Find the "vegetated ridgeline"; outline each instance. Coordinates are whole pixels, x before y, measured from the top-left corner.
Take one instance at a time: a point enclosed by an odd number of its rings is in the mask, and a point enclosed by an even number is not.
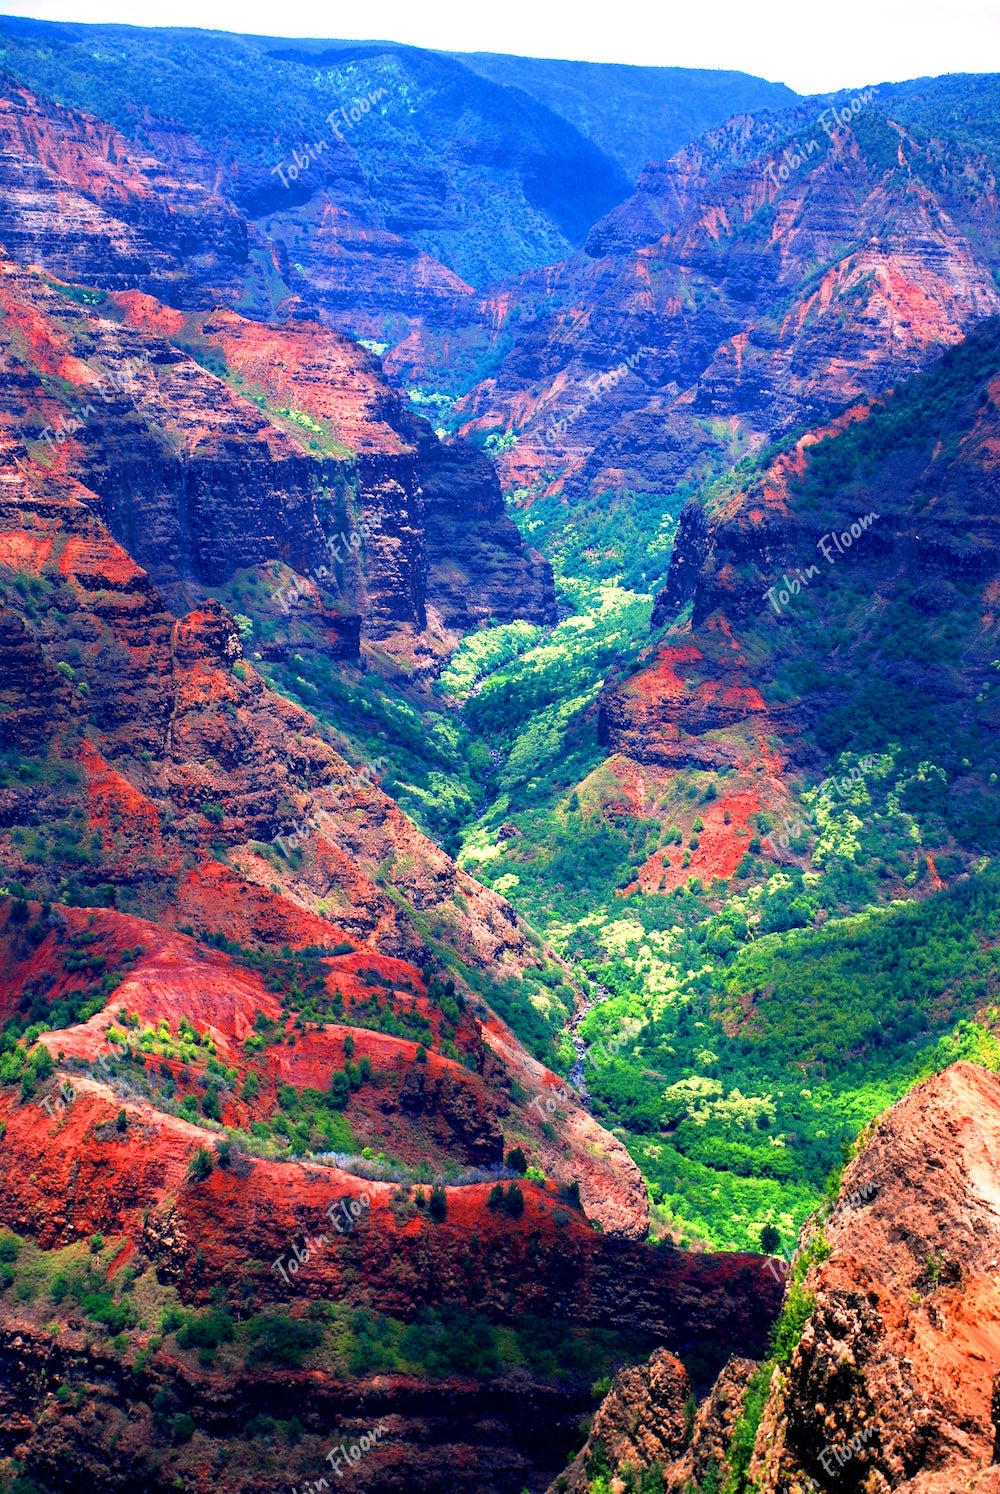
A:
[[[907,764],[942,760],[944,740],[957,743],[940,821],[930,824],[924,843],[930,851],[990,852],[1000,821],[1000,793],[992,759],[997,704],[992,686],[996,639],[990,623],[997,578],[995,517],[989,495],[995,480],[1000,325],[994,317],[885,400],[866,401],[708,489],[683,510],[666,586],[655,601],[653,628],[667,628],[634,669],[610,680],[601,698],[600,733],[622,772],[635,763],[656,782],[687,766],[725,774],[725,789],[712,808],[713,824],[730,809],[735,823],[745,817],[748,797],[756,809],[785,805],[798,778],[821,771],[833,750],[896,751]],[[691,874],[733,876],[739,852],[731,831],[691,853]],[[785,577],[799,587],[775,613],[766,593]],[[953,659],[951,634],[958,628],[967,642]],[[653,885],[657,864],[639,873],[643,886]]]
[[[1000,1076],[963,1061],[919,1085],[881,1118],[843,1174],[836,1203],[796,1260],[771,1356],[758,1367],[746,1359],[732,1358],[696,1414],[684,1407],[690,1387],[683,1366],[666,1352],[657,1353],[644,1368],[621,1370],[595,1417],[587,1443],[570,1468],[552,1483],[550,1494],[616,1487],[599,1481],[631,1469],[634,1489],[643,1470],[658,1470],[649,1487],[680,1494],[694,1487],[763,1494],[838,1489],[875,1494],[949,1494],[1000,1489],[1000,1469],[994,1460],[1000,1430],[997,1385],[1000,1362],[1000,1219]]]

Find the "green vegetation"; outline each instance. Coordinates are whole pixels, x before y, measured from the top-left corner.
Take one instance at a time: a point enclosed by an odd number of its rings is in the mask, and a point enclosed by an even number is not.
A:
[[[188,1176],[192,1182],[203,1182],[210,1176],[214,1167],[214,1159],[212,1154],[206,1147],[197,1147],[193,1154],[188,1169]]]
[[[750,1494],[748,1473],[758,1429],[767,1400],[775,1367],[787,1367],[815,1305],[815,1298],[804,1289],[802,1283],[811,1265],[826,1258],[829,1248],[821,1233],[817,1234],[802,1252],[788,1283],[782,1311],[772,1331],[770,1354],[755,1372],[748,1385],[741,1414],[736,1424],[727,1454],[728,1472],[720,1494]]]
[[[0,1292],[42,1325],[71,1312],[85,1319],[88,1331],[130,1362],[135,1358],[139,1334],[148,1341],[143,1362],[162,1349],[171,1359],[188,1356],[204,1369],[229,1370],[242,1364],[318,1368],[339,1377],[398,1372],[435,1380],[459,1376],[486,1379],[522,1366],[534,1376],[557,1385],[590,1386],[595,1374],[610,1379],[621,1365],[643,1360],[655,1343],[641,1334],[583,1328],[575,1323],[529,1316],[497,1324],[481,1313],[455,1305],[423,1309],[409,1322],[345,1303],[314,1302],[254,1311],[255,1281],[269,1270],[262,1261],[247,1261],[245,1291],[228,1299],[221,1286],[213,1287],[207,1308],[185,1307],[173,1286],[161,1286],[152,1267],[113,1269],[127,1244],[124,1239],[86,1241],[47,1252],[6,1230],[0,1233]],[[167,1394],[153,1404],[158,1426],[169,1431],[179,1410]],[[64,1401],[78,1396],[72,1380]]]
[[[630,899],[619,921],[617,959],[585,959],[584,966],[614,993],[582,1025],[584,1039],[609,1038],[629,1024],[636,1035],[606,1062],[588,1063],[587,1079],[597,1114],[620,1131],[649,1181],[656,1227],[721,1246],[757,1249],[767,1225],[789,1244],[818,1201],[825,1179],[859,1129],[920,1079],[962,1056],[997,1068],[1000,1048],[988,1029],[1000,1019],[1000,987],[990,951],[1000,925],[1000,877],[988,872],[924,900],[830,921],[821,930],[791,929],[761,937],[758,909],[768,897],[733,899],[716,915],[698,897]]]
[[[456,1306],[422,1309],[414,1322],[407,1324],[361,1308],[344,1316],[341,1309],[330,1310],[337,1327],[333,1331],[342,1352],[348,1354],[352,1374],[415,1372],[434,1379],[457,1375],[486,1378],[518,1366],[525,1366],[533,1375],[559,1383],[582,1382],[589,1385],[595,1368],[609,1377],[625,1362],[635,1362],[647,1351],[642,1338],[609,1330],[590,1329],[542,1318],[520,1318],[507,1325],[492,1324],[484,1315]]]

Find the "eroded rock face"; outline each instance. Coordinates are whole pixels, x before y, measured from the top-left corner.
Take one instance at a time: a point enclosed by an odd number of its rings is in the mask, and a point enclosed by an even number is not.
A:
[[[565,1482],[552,1484],[549,1494],[565,1489],[567,1494],[585,1494],[602,1461],[611,1472],[629,1467],[637,1472],[672,1462],[684,1451],[688,1438],[684,1409],[691,1391],[684,1366],[671,1354],[661,1349],[644,1365],[619,1371],[610,1390],[597,1411],[586,1444],[564,1475]]]
[[[0,739],[4,749],[22,749],[28,752],[41,750],[55,732],[60,713],[61,682],[56,671],[28,631],[21,617],[12,610],[4,608],[0,610]]]
[[[816,131],[811,105],[773,115],[734,118],[640,175],[634,194],[591,230],[585,252],[496,292],[491,302],[499,327],[516,305],[520,323],[504,326],[515,342],[500,366],[463,400],[470,430],[518,429],[518,442],[499,462],[504,486],[545,488],[556,472],[570,501],[588,493],[665,492],[709,469],[719,470],[800,422],[816,422],[857,399],[884,391],[918,370],[1000,308],[992,271],[1000,260],[1000,239],[983,214],[994,187],[978,150],[953,147],[964,162],[954,178],[939,169],[936,145],[917,145],[874,95],[866,105],[868,125],[821,141],[805,166],[777,190],[764,167],[798,131]],[[421,347],[396,348],[392,356],[419,375]],[[964,176],[971,189],[960,199],[952,184]]]
[[[503,1133],[496,1113],[483,1105],[481,1095],[476,1094],[453,1073],[435,1077],[428,1073],[427,1064],[414,1064],[407,1072],[399,1093],[399,1106],[408,1116],[424,1118],[439,1141],[449,1150],[461,1155],[471,1164],[483,1166],[501,1166],[503,1158]]]
[[[420,481],[425,504],[428,567],[427,602],[437,610],[446,627],[466,632],[491,618],[503,623],[525,616],[543,624],[555,624],[557,617],[551,566],[538,552],[525,546],[506,510],[497,475],[488,460],[471,446],[431,444],[425,441],[421,450]]]
[[[205,1449],[216,1459],[210,1485],[224,1494],[287,1494],[288,1489],[310,1490],[326,1477],[328,1487],[339,1487],[328,1458],[335,1449],[359,1448],[361,1436],[383,1427],[374,1447],[341,1478],[361,1494],[440,1494],[520,1494],[525,1487],[543,1488],[558,1458],[556,1449],[570,1442],[584,1406],[579,1394],[534,1382],[522,1371],[482,1386],[458,1377],[438,1382],[431,1397],[424,1381],[399,1375],[340,1380],[295,1373],[250,1371],[236,1376],[199,1374],[180,1365],[128,1368],[76,1328],[53,1340],[20,1321],[0,1326],[0,1433],[43,1487],[60,1490],[85,1481],[94,1494],[124,1494],[130,1489],[168,1494],[181,1478],[196,1488],[206,1476]],[[244,1437],[248,1422],[298,1420],[303,1432],[292,1444],[273,1436]],[[50,1386],[85,1374],[89,1392],[80,1405],[58,1402]],[[170,1431],[177,1416],[191,1417],[195,1435],[187,1442]]]
[[[179,175],[105,122],[84,112],[42,101],[7,75],[0,79],[0,240],[7,252],[24,263],[42,265],[58,277],[91,286],[130,288],[138,285],[181,304],[206,306],[239,293],[247,262],[247,227],[232,205],[188,176]]]
[[[1000,1293],[995,1272],[1000,1255],[1000,1227],[996,1207],[1000,1175],[1000,1078],[972,1064],[959,1063],[914,1090],[882,1119],[865,1149],[845,1172],[841,1197],[857,1196],[858,1205],[839,1209],[824,1229],[832,1251],[828,1259],[811,1268],[803,1285],[817,1300],[786,1374],[775,1376],[750,1471],[764,1494],[808,1486],[811,1477],[824,1488],[920,1494],[950,1490],[993,1490],[997,1484],[993,1384],[1000,1352]]]
[[[631,1469],[633,1478],[654,1477],[667,1494],[687,1494],[707,1480],[724,1477],[726,1454],[744,1403],[748,1383],[758,1362],[737,1356],[730,1358],[696,1410],[685,1366],[669,1352],[660,1349],[643,1365],[620,1371],[595,1415],[585,1446],[562,1475],[550,1487],[549,1494],[587,1494],[593,1476],[603,1468],[609,1471],[615,1488]]]
[[[522,1180],[523,1209],[514,1216],[491,1203],[489,1182],[445,1187],[443,1218],[391,1183],[369,1180],[314,1160],[278,1162],[233,1151],[197,1180],[189,1164],[212,1133],[155,1105],[105,1065],[114,1014],[106,1010],[42,1038],[57,1066],[33,1097],[4,1088],[0,1221],[49,1251],[99,1234],[114,1244],[110,1280],[126,1263],[143,1291],[171,1287],[192,1308],[226,1301],[239,1319],[289,1304],[302,1322],[324,1321],[324,1305],[334,1302],[412,1322],[428,1309],[466,1309],[499,1324],[544,1320],[551,1334],[573,1325],[650,1335],[687,1354],[702,1344],[763,1346],[780,1291],[759,1257],[687,1254],[593,1231],[579,1208],[553,1186]],[[49,1331],[57,1303],[41,1297],[20,1308],[7,1301],[0,1312],[0,1436],[18,1439],[19,1459],[44,1485],[67,1489],[66,1458],[103,1494],[131,1486],[165,1490],[213,1457],[213,1482],[230,1494],[271,1494],[316,1474],[335,1440],[354,1442],[373,1420],[384,1420],[392,1435],[357,1472],[358,1486],[372,1491],[455,1488],[507,1494],[550,1480],[590,1398],[587,1372],[557,1386],[523,1368],[486,1380],[420,1380],[397,1374],[337,1376],[323,1363],[298,1369],[235,1361],[197,1368],[192,1355],[160,1354],[151,1322],[124,1356],[106,1340],[94,1347],[83,1314],[68,1303],[58,1336]],[[252,1057],[259,1085],[248,1095],[249,1037],[259,1016],[281,1023],[282,1005],[257,971],[183,936],[113,910],[28,906],[29,927],[8,899],[0,909],[0,1016],[5,1020],[42,981],[53,1001],[75,988],[74,950],[123,971],[115,997],[143,1026],[192,1020],[238,1077],[224,1095],[224,1122],[240,1129],[273,1111],[278,1084],[323,1087],[348,1051],[369,1063],[379,1082],[351,1099],[350,1122],[375,1140],[371,1127],[391,1123],[393,1148],[409,1159],[460,1157],[463,1144],[492,1135],[504,1076],[473,1037],[477,1023],[465,1012],[458,1037],[470,1060],[462,1065],[435,1050],[415,1064],[413,1041],[329,1022]],[[662,1352],[648,1371],[623,1372],[618,1381],[657,1411],[655,1438],[607,1414],[609,1433],[655,1457],[684,1438],[686,1382],[676,1360]],[[326,973],[350,1004],[366,996],[377,973],[438,1020],[417,969],[367,949],[333,959]],[[302,1423],[279,1462],[247,1427],[259,1415]],[[225,646],[226,629],[206,624],[194,654]],[[51,1378],[87,1386],[86,1397],[52,1395]],[[569,1134],[566,1161],[575,1171],[586,1149]],[[292,1242],[310,1242],[301,1271],[291,1267]],[[449,1135],[429,1144],[436,1116],[447,1117]]]
[[[972,742],[989,742],[997,726],[990,688],[998,574],[995,501],[1000,345],[993,319],[911,384],[882,401],[864,401],[798,439],[775,458],[711,493],[703,510],[685,508],[666,586],[654,608],[654,626],[669,625],[629,672],[609,677],[599,705],[599,732],[621,776],[665,784],[677,768],[729,770],[723,793],[733,826],[692,853],[690,871],[705,878],[732,875],[740,861],[738,800],[752,794],[760,809],[787,818],[800,776],[828,773],[831,740],[876,750],[895,740],[891,702],[906,697],[933,698],[951,737],[967,742],[966,774],[949,787],[955,804],[978,799],[977,815],[994,816],[997,788],[988,769],[977,770]],[[946,616],[963,640],[960,658],[948,662],[935,640]],[[863,700],[878,700],[885,710],[838,737],[839,721],[861,722]],[[987,846],[992,832],[975,830],[961,843]],[[942,400],[937,415],[928,413],[936,393]]]
[[[248,255],[248,227],[231,204],[199,182],[193,160],[170,167],[90,114],[46,103],[8,78],[0,96],[0,237],[10,258],[36,268],[32,276],[4,271],[5,389],[19,437],[57,439],[66,468],[99,498],[109,526],[180,614],[198,598],[199,588],[223,585],[237,570],[280,561],[301,579],[293,596],[299,613],[310,613],[310,643],[339,658],[355,654],[361,637],[395,640],[404,652],[425,628],[430,604],[438,632],[473,626],[488,616],[554,619],[551,568],[523,545],[505,510],[489,461],[460,444],[447,451],[390,387],[370,354],[295,306],[281,329],[225,311],[260,268]],[[36,381],[57,372],[78,398],[62,399]],[[99,288],[65,293],[47,288],[46,279]],[[214,313],[189,316],[174,309],[208,307]]]
[[[715,1475],[722,1477],[727,1452],[744,1405],[748,1383],[758,1366],[756,1361],[734,1356],[727,1363],[695,1414],[689,1448],[681,1458],[666,1470],[665,1487],[667,1494],[686,1494],[692,1480],[698,1487]]]

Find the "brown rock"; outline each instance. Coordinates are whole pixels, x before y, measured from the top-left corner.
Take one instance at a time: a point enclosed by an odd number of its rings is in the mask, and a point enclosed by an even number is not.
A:
[[[773,1494],[813,1477],[821,1486],[883,1494],[890,1489],[915,1494],[996,1487],[993,1381],[1000,1356],[1000,1214],[1000,1077],[963,1061],[917,1087],[882,1119],[865,1149],[845,1171],[841,1197],[860,1201],[842,1208],[824,1225],[831,1256],[809,1270],[804,1286],[817,1300],[785,1377],[776,1376],[757,1441],[752,1472],[763,1494]]]
[[[688,1437],[686,1410],[691,1391],[684,1365],[666,1350],[658,1350],[645,1365],[620,1370],[598,1410],[585,1445],[560,1480],[550,1486],[549,1494],[585,1494],[595,1473],[602,1465],[613,1473],[628,1468],[638,1471],[672,1464],[686,1448]]]

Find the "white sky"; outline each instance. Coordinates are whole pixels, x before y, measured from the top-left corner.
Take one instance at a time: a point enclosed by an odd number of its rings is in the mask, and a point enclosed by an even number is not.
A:
[[[114,0],[7,0],[3,12],[53,20],[112,21],[144,26],[192,26],[272,36],[393,40],[442,50],[507,52],[528,56],[744,70],[808,93],[950,72],[1000,72],[1000,0],[890,0],[651,0],[506,0],[492,5],[476,0],[285,0],[279,8],[267,0]]]

